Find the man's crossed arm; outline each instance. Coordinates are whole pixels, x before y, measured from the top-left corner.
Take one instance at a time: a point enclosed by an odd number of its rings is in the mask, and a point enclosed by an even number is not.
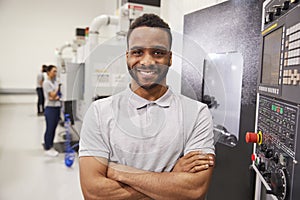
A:
[[[145,171],[126,166],[113,163],[108,163],[107,159],[92,157],[80,157],[80,177],[83,194],[86,199],[204,199],[210,180],[214,163],[214,156],[202,154],[199,152],[190,152],[190,153],[179,159],[171,172],[161,172],[161,173]]]

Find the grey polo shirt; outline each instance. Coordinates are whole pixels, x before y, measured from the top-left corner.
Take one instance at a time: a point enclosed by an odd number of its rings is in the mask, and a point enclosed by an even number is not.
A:
[[[110,161],[145,170],[158,172],[167,171],[171,171],[177,160],[182,156],[191,151],[200,150],[206,153],[210,153],[214,154],[213,127],[212,118],[210,112],[205,104],[199,102],[188,98],[180,94],[176,94],[170,89],[160,98],[155,101],[149,101],[137,95],[128,88],[124,91],[111,97],[93,102],[85,115],[80,136],[80,143],[79,156],[93,156],[106,158]]]
[[[53,92],[53,91],[57,90],[58,86],[58,82],[54,80],[54,81],[48,79],[48,78],[43,82],[43,86],[44,96],[46,101],[45,102],[45,106],[52,107],[59,107],[61,106],[61,102],[58,100],[49,100],[49,92]]]

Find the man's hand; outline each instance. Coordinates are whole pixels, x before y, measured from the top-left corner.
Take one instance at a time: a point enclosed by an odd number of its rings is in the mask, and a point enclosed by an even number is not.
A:
[[[127,170],[126,166],[118,165],[112,165],[112,170],[109,170],[108,163],[107,159],[99,157],[86,156],[84,157],[80,157],[79,160],[80,182],[84,197],[84,199],[88,200],[93,199],[118,199],[147,200],[152,199],[146,195],[142,193],[137,191],[131,187],[126,184],[116,181],[106,177],[106,173],[110,174],[115,177],[118,177],[117,170],[113,169],[119,167],[118,170]]]
[[[110,162],[108,166],[106,175],[109,179],[117,181],[122,185],[129,186],[138,191],[146,196],[141,196],[141,198],[148,199],[167,199],[165,198],[180,199],[196,198],[203,199],[207,191],[214,164],[214,155],[206,154],[199,151],[193,151],[180,158],[175,165],[172,172],[166,172],[158,173],[146,171],[123,165]]]
[[[178,160],[173,169],[172,172],[188,172],[193,173],[205,170],[209,168],[209,166],[213,166],[214,164],[214,156],[212,156],[208,154],[203,153],[199,151],[192,151],[187,154],[179,159]]]
[[[209,167],[209,164],[213,164],[212,161],[215,155],[209,155],[201,154],[198,152],[193,152],[179,159],[182,159],[177,162],[172,172],[154,172],[146,171],[123,165],[110,162],[108,166],[106,175],[108,179],[116,181],[124,186],[127,186],[145,195],[140,197],[147,199],[147,198],[160,200],[167,199],[204,199],[207,192],[213,169],[213,167]],[[202,165],[208,165],[204,167],[204,169]]]

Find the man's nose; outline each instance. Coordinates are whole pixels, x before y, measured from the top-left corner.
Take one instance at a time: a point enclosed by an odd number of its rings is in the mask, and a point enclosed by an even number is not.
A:
[[[155,60],[150,53],[145,53],[143,57],[141,58],[140,63],[142,65],[146,65],[144,66],[151,65],[155,64]]]

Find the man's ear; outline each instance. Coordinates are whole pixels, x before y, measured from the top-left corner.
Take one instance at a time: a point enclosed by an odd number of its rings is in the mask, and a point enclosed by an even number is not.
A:
[[[172,52],[170,50],[170,54],[169,57],[170,55],[168,66],[170,67],[172,64]]]
[[[129,53],[127,49],[126,52],[126,61],[128,59]]]

